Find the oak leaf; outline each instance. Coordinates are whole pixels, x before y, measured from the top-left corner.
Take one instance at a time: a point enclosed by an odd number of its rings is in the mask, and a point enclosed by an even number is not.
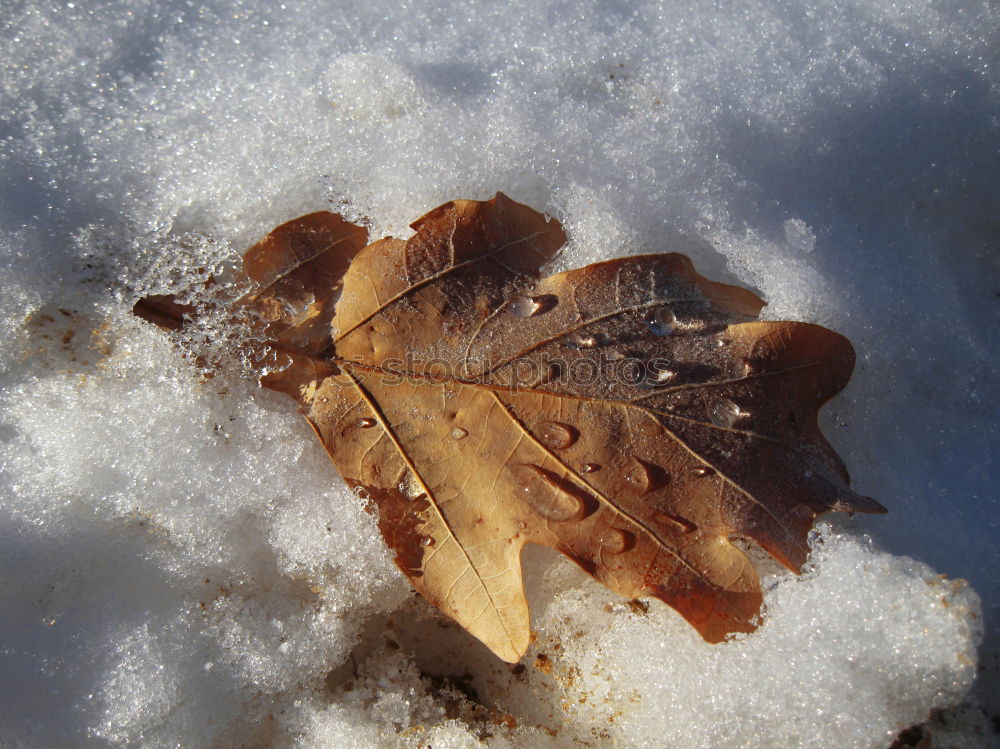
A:
[[[246,253],[245,273],[257,285],[242,301],[290,363],[284,370],[263,376],[261,384],[294,397],[344,479],[377,507],[381,532],[415,589],[505,660],[517,661],[529,644],[529,613],[523,590],[520,555],[528,542],[553,547],[623,597],[657,597],[674,608],[711,643],[756,627],[762,599],[757,571],[734,539],[751,539],[792,570],[799,571],[808,553],[807,534],[818,514],[828,511],[885,512],[879,503],[850,491],[846,470],[817,427],[818,407],[844,387],[853,368],[854,352],[846,338],[813,324],[756,321],[763,302],[750,291],[706,280],[682,254],[655,254],[616,259],[541,278],[540,271],[566,241],[559,224],[500,194],[490,201],[453,201],[421,217],[410,240],[384,239],[365,246],[365,232],[332,214],[311,214],[284,224]]]

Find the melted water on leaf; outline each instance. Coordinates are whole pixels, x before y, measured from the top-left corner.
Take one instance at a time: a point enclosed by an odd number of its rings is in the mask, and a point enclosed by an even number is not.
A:
[[[601,535],[599,541],[603,551],[613,554],[619,554],[629,550],[635,546],[636,540],[635,534],[629,531],[617,528],[607,528]]]
[[[709,416],[713,424],[720,427],[729,428],[744,414],[736,403],[730,400],[723,398],[713,402],[709,409]]]
[[[558,301],[556,297],[549,295],[541,296],[521,296],[515,297],[509,302],[508,309],[512,316],[518,319],[526,319],[548,311],[555,307]]]
[[[674,332],[676,325],[676,317],[670,309],[665,307],[658,307],[649,311],[644,318],[644,322],[647,328],[656,336],[661,337],[669,335]]]
[[[613,342],[611,338],[608,334],[597,332],[599,333],[580,333],[574,334],[565,339],[564,344],[567,348],[577,350],[594,348],[608,345]]]
[[[690,533],[696,530],[697,526],[687,519],[672,513],[660,512],[654,516],[654,520],[659,524],[677,533]]]
[[[596,505],[595,499],[570,481],[549,470],[533,464],[520,464],[511,468],[522,488],[520,495],[523,501],[545,518],[557,522],[564,522],[576,519],[591,513]]]
[[[536,435],[541,442],[546,446],[552,449],[565,449],[573,445],[577,440],[579,436],[578,430],[572,426],[561,422],[543,422],[540,426]]]
[[[622,474],[628,487],[633,491],[641,496],[660,488],[669,482],[669,474],[663,469],[653,464],[631,455],[626,462]]]

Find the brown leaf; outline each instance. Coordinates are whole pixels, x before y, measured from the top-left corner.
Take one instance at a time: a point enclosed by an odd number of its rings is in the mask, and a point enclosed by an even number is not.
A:
[[[293,358],[292,366],[262,382],[296,398],[346,482],[364,490],[378,508],[381,532],[416,589],[508,662],[520,659],[529,644],[529,619],[519,559],[526,542],[556,548],[614,591],[629,598],[656,596],[676,609],[711,643],[755,628],[762,598],[756,569],[731,539],[750,538],[796,572],[807,557],[806,536],[817,514],[828,511],[885,512],[879,503],[849,491],[847,472],[816,426],[819,406],[845,386],[854,363],[849,341],[815,324],[755,321],[763,304],[753,293],[699,277],[688,259],[676,253],[622,258],[539,279],[539,269],[555,255],[566,238],[558,224],[499,194],[493,200],[449,202],[415,222],[410,240],[382,239],[358,252],[353,243],[318,275],[292,262],[287,244],[266,240],[248,252],[248,274],[265,267],[251,302],[261,310],[292,310],[274,318],[273,338]],[[328,337],[329,304],[343,283]]]
[[[254,310],[267,325],[267,335],[280,347],[316,356],[323,354],[330,346],[330,321],[334,313],[333,303],[341,290],[341,279],[353,259],[367,243],[367,230],[349,223],[336,214],[324,211],[308,214],[281,225],[244,253],[242,271],[255,288],[239,302]]]
[[[330,212],[321,211],[304,215],[280,225],[244,253],[242,274],[236,279],[237,288],[249,288],[235,303],[233,321],[254,326],[260,339],[268,339],[268,346],[283,353],[294,365],[280,372],[267,375],[261,380],[269,387],[298,396],[297,387],[305,372],[330,374],[331,366],[318,358],[331,349],[330,324],[334,311],[334,302],[341,290],[341,279],[354,257],[367,243],[367,231]],[[134,314],[167,330],[178,330],[198,313],[194,306],[177,303],[172,295],[152,295],[137,302],[133,308]],[[262,350],[246,352],[259,362],[265,356]],[[211,278],[206,286],[210,288],[216,282]]]
[[[152,295],[139,300],[133,307],[133,314],[143,319],[153,323],[164,329],[175,330],[182,327],[184,319],[194,313],[194,307],[177,303],[172,295]]]

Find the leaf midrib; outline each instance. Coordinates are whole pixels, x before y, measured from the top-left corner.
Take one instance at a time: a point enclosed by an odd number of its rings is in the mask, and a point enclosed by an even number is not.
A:
[[[427,484],[401,442],[381,408],[378,401],[349,370],[348,376],[359,394],[371,410],[403,460],[424,492],[450,537],[461,551],[466,560],[469,569],[473,571],[477,581],[487,597],[491,606],[511,645],[516,642],[507,625],[506,621],[499,613],[500,608],[494,599],[489,587],[485,583],[483,578],[464,545],[458,537],[437,501],[435,494]],[[449,589],[441,603],[447,603],[447,596],[451,594]],[[460,579],[460,574],[455,580],[452,586]]]

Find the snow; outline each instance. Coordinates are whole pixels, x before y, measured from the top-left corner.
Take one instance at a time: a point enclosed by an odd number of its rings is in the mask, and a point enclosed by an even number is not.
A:
[[[938,708],[966,702],[930,727],[939,746],[980,746],[996,740],[978,705],[998,711],[997,477],[1000,473],[1000,199],[994,185],[1000,170],[1000,14],[989,0],[746,2],[732,6],[703,2],[365,3],[27,1],[0,6],[0,341],[0,744],[7,746],[480,746],[831,746],[879,748]],[[767,317],[816,321],[848,335],[859,353],[853,383],[825,410],[825,430],[851,470],[856,489],[888,506],[891,515],[823,526],[807,573],[799,579],[767,565],[767,616],[758,634],[708,647],[672,612],[653,600],[646,611],[621,602],[550,553],[530,553],[529,588],[538,638],[520,670],[506,666],[412,595],[368,517],[288,402],[247,382],[214,321],[180,347],[129,312],[140,294],[188,288],[226,267],[265,230],[300,213],[328,206],[382,234],[406,235],[408,222],[447,199],[489,197],[498,190],[561,219],[571,239],[557,269],[641,251],[682,250],[711,278],[743,282],[765,295]],[[200,379],[191,349],[228,366],[222,377]]]

